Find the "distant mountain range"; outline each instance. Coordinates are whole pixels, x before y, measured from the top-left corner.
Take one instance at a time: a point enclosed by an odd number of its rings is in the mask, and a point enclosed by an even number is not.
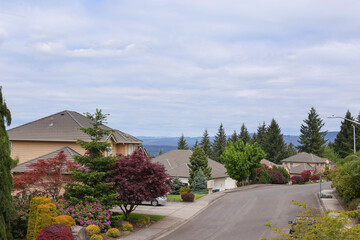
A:
[[[144,141],[143,145],[149,153],[153,156],[157,156],[160,150],[164,153],[168,152],[177,148],[177,144],[179,137],[156,137],[142,136],[138,136],[136,137]],[[300,143],[298,143],[299,136],[293,135],[283,135],[284,140],[286,144],[293,143],[294,146],[296,146]],[[195,144],[196,140],[200,142],[202,138],[202,136],[198,137],[185,137],[186,141],[190,148]],[[326,139],[330,142],[334,142],[334,140],[338,132],[328,132],[325,138]],[[214,138],[215,137],[210,137],[210,141],[213,142]]]

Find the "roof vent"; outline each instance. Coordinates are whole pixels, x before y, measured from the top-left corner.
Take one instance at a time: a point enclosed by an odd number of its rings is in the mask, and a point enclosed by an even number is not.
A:
[[[50,123],[49,125],[51,128],[54,124],[54,118],[52,117],[50,119]]]

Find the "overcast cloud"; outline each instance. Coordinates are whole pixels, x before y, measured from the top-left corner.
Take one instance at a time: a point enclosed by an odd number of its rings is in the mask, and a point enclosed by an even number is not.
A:
[[[339,131],[340,120],[326,118],[333,114],[343,116],[348,109],[356,116],[360,110],[360,1],[308,0],[198,1],[167,1],[163,0],[143,1],[32,1],[0,0],[0,83],[3,87],[3,94],[12,113],[14,127],[63,110],[72,110],[80,113],[94,112],[97,107],[110,114],[107,125],[137,136],[180,136],[181,132],[188,136],[200,136],[206,127],[213,136],[222,121],[228,135],[240,128],[243,122],[252,133],[264,120],[267,124],[275,117],[284,134],[299,134],[299,128],[313,105],[326,123],[324,130]]]

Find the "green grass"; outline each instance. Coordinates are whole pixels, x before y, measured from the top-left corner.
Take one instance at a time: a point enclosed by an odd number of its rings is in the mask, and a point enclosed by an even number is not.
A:
[[[153,215],[143,214],[131,213],[130,215],[130,219],[132,220],[136,220],[144,216],[149,216],[151,221],[158,221],[164,218],[165,218],[165,216],[159,215]],[[116,215],[116,218],[123,219],[124,217],[123,213],[118,212],[114,212],[113,215]]]
[[[179,195],[168,195],[167,197],[167,201],[182,201],[181,196]],[[195,194],[195,199],[193,200],[196,200],[202,197],[208,195],[206,194],[201,194],[195,193],[194,196]]]

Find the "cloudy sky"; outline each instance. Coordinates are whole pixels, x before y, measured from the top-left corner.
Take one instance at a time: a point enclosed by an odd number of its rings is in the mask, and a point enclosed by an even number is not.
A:
[[[3,94],[12,113],[13,127],[65,110],[72,110],[80,113],[94,112],[97,107],[109,114],[108,125],[136,136],[180,136],[182,132],[187,136],[200,136],[206,127],[213,136],[222,121],[227,134],[240,129],[243,122],[252,133],[264,121],[268,124],[272,118],[276,119],[284,134],[299,134],[299,128],[313,105],[326,124],[324,130],[339,131],[340,119],[327,119],[331,114],[343,116],[348,109],[356,116],[360,110],[360,1],[356,0],[293,0],[211,1],[199,0],[99,1],[72,0],[50,1],[35,1],[0,0],[0,83]]]

